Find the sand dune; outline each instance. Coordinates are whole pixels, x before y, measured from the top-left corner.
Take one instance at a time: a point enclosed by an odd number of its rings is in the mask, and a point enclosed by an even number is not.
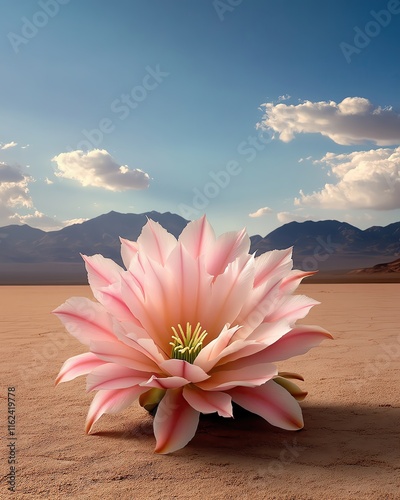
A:
[[[309,284],[300,286],[300,291],[323,302],[312,310],[305,322],[326,327],[336,338],[326,342],[306,355],[282,364],[282,368],[301,372],[306,379],[302,386],[310,393],[302,404],[305,422],[303,431],[293,433],[274,428],[256,416],[238,416],[235,420],[210,417],[202,419],[197,435],[186,448],[169,456],[155,455],[151,419],[137,404],[118,415],[105,415],[96,425],[96,435],[86,436],[83,429],[87,411],[92,395],[85,394],[83,377],[54,388],[54,380],[63,360],[86,349],[67,334],[50,311],[72,295],[91,296],[89,288],[84,286],[0,287],[1,382],[0,423],[2,437],[7,436],[7,387],[16,387],[17,440],[16,498],[133,499],[321,499],[395,499],[400,497],[400,392],[399,284]],[[7,439],[3,439],[2,470],[4,476],[9,470],[6,453]],[[3,477],[0,498],[8,498],[7,484]]]

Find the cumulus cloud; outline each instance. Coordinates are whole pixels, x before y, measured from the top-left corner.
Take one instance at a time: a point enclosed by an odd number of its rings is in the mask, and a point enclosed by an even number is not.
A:
[[[0,144],[0,149],[3,150],[9,149],[14,147],[17,146],[17,143],[13,141],[10,142],[5,144]]]
[[[26,224],[47,231],[60,229],[69,225],[81,223],[88,219],[79,218],[62,221],[54,217],[49,216],[39,211],[34,204],[29,191],[29,184],[35,181],[32,177],[24,173],[21,167],[9,165],[5,163],[0,162],[0,227],[12,224]]]
[[[48,185],[51,185],[55,182],[46,177],[45,179],[45,183]]]
[[[21,169],[17,166],[11,166],[5,163],[0,162],[0,205],[4,207],[14,207],[19,206],[28,207],[32,207],[32,201],[29,192],[28,185],[33,179],[29,176],[23,173]]]
[[[57,165],[56,176],[77,181],[83,186],[94,186],[113,191],[121,191],[137,189],[144,189],[148,188],[150,179],[148,174],[139,169],[131,169],[124,165],[119,165],[106,150],[95,149],[86,153],[80,150],[60,154],[52,159]]]
[[[264,207],[260,208],[255,212],[249,214],[249,217],[256,218],[260,217],[268,213],[272,213],[273,211],[271,208],[267,207]]]
[[[300,191],[300,197],[295,199],[295,206],[310,206],[333,209],[341,208],[346,209],[365,209],[388,210],[400,208],[400,147],[395,148],[382,148],[374,150],[354,152],[349,154],[340,154],[328,153],[320,160],[313,163],[321,163],[329,168],[329,174],[337,179],[337,183],[328,183],[319,191],[307,195]]]
[[[9,165],[0,161],[0,184],[7,183],[19,183],[23,181],[27,176],[24,175],[19,167]]]
[[[367,99],[359,97],[347,97],[342,102],[326,101],[315,102],[305,101],[297,105],[266,103],[261,105],[265,112],[261,122],[257,123],[257,128],[271,130],[278,135],[280,140],[284,142],[290,142],[298,133],[318,133],[329,138],[340,145],[355,145],[370,142],[380,146],[400,144],[400,116],[390,107],[376,107]]]
[[[14,223],[15,211],[18,208],[31,209],[33,206],[32,200],[30,196],[28,187],[29,183],[33,181],[31,177],[23,173],[21,168],[17,166],[13,166],[0,162],[0,225],[4,225]]]
[[[315,220],[315,217],[311,216],[304,216],[297,213],[287,212],[278,212],[277,214],[277,218],[280,223],[284,224],[295,221],[298,222],[303,222],[307,220]]]
[[[15,166],[0,162],[0,226],[4,226],[12,224],[26,224],[46,230],[55,230],[64,227],[68,222],[63,222],[42,213],[38,210],[35,207],[29,191],[29,184],[35,181],[32,177],[24,173],[20,166]]]

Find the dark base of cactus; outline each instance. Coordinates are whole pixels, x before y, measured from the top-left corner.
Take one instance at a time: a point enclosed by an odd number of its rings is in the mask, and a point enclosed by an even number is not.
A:
[[[235,418],[243,418],[255,415],[252,413],[233,402],[232,404],[233,410],[233,414]],[[209,414],[201,414],[202,419],[203,418],[210,419],[217,419],[222,418],[224,417],[220,417],[215,411],[215,413]],[[151,410],[147,412],[153,417],[157,414],[158,405]]]

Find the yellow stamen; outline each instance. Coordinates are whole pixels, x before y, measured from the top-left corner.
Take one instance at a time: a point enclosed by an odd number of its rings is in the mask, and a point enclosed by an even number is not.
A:
[[[172,347],[171,356],[174,359],[181,359],[191,363],[193,363],[203,347],[203,342],[208,333],[204,330],[202,330],[200,323],[197,323],[195,330],[192,333],[192,325],[188,322],[186,326],[186,333],[180,324],[178,324],[179,333],[173,326],[172,329],[173,333],[172,338],[173,341],[169,343]]]

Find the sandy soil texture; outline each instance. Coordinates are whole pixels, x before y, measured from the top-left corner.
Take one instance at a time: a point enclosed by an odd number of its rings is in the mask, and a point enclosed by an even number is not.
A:
[[[323,302],[312,310],[304,322],[321,325],[331,331],[335,338],[302,356],[281,364],[280,369],[302,373],[306,381],[300,385],[310,393],[302,404],[306,428],[294,433],[275,428],[256,416],[246,415],[231,419],[209,417],[202,419],[196,436],[186,448],[169,456],[160,456],[153,453],[152,418],[136,403],[118,415],[104,415],[96,425],[96,435],[84,435],[84,421],[93,394],[85,394],[85,379],[81,378],[54,388],[54,380],[64,360],[87,349],[66,333],[57,318],[49,312],[71,296],[92,296],[87,286],[0,286],[1,387],[0,394],[1,475],[0,498],[55,499],[238,499],[400,499],[400,315],[399,310],[400,284],[303,284],[298,291]],[[7,490],[6,475],[9,471],[10,438],[7,427],[7,387],[15,387],[16,403],[16,475],[17,493],[13,495]]]

